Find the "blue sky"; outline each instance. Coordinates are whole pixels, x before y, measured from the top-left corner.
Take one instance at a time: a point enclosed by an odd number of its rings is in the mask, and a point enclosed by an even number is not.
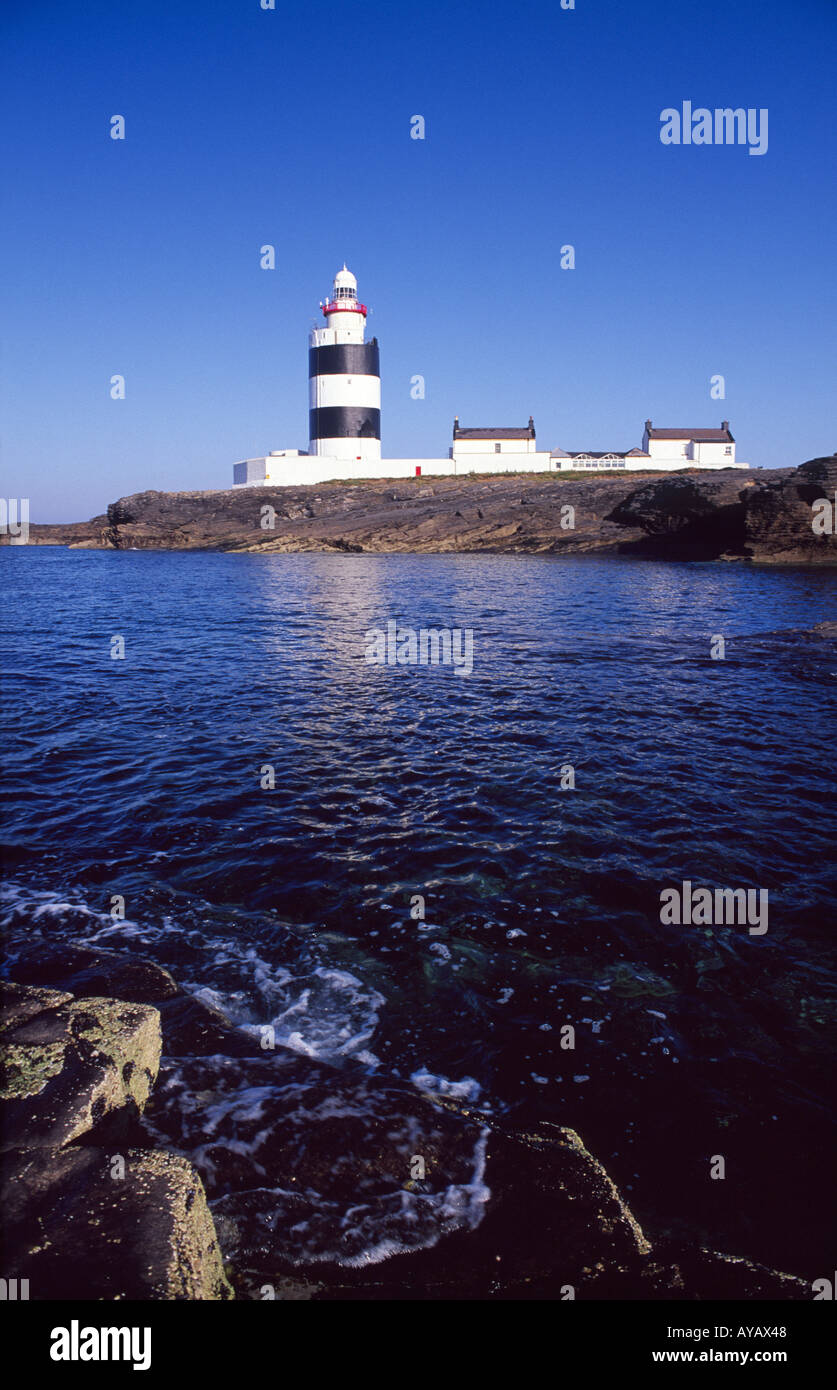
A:
[[[256,0],[85,0],[85,4],[7,0],[2,12],[2,117],[8,132],[3,183],[2,492],[30,498],[33,521],[82,519],[131,491],[227,487],[235,459],[307,444],[307,333],[341,263],[354,270],[382,351],[382,445],[385,456],[444,456],[455,413],[466,424],[519,424],[534,414],[541,447],[608,449],[639,445],[646,416],[659,425],[731,423],[741,459],[783,467],[836,448],[834,227],[837,223],[833,89],[836,0],[579,0],[567,11],[555,0],[481,5],[449,0],[355,4],[283,0],[266,12]],[[769,151],[752,157],[745,146],[663,146],[659,112],[683,103],[769,109]],[[259,247],[275,244],[277,269],[260,270]],[[125,115],[126,140],[110,140],[111,115]],[[110,377],[125,376],[126,400],[110,400]],[[575,246],[576,269],[559,269],[563,244]],[[725,377],[726,399],[710,400],[710,377]],[[414,114],[426,117],[426,140],[409,138]],[[414,374],[426,378],[426,399],[410,398]]]

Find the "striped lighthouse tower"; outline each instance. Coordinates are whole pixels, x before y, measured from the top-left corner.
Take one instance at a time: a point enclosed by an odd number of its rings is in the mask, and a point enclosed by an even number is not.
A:
[[[309,353],[309,454],[355,461],[380,460],[380,370],[377,338],[363,342],[367,307],[358,302],[356,277],[344,265],[334,278],[332,295],[321,307],[327,326],[311,330]]]

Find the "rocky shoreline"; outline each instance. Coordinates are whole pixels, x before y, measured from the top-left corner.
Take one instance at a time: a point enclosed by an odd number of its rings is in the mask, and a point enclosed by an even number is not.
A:
[[[268,1074],[315,1098],[359,1083],[342,1070],[280,1048],[266,1056],[252,1033],[234,1027],[221,1012],[180,989],[167,970],[151,961],[79,942],[28,947],[14,962],[15,981],[0,985],[0,1030],[3,1034],[2,1113],[2,1184],[6,1221],[4,1268],[9,1278],[28,1279],[31,1299],[528,1299],[811,1299],[806,1281],[707,1249],[649,1240],[614,1184],[574,1130],[544,1123],[525,1133],[476,1115],[461,1099],[428,1096],[399,1081],[363,1077],[359,1094],[380,1102],[363,1115],[363,1142],[353,1149],[351,1124],[341,1120],[300,1149],[289,1150],[259,1115],[261,1151],[251,1170],[233,1154],[226,1197],[211,1155],[207,1160],[217,1195],[209,1204],[203,1178],[189,1159],[160,1145],[154,1119],[155,1090],[162,1057],[175,1055],[199,1081],[205,1062],[246,1069],[254,1087]],[[373,1171],[382,1190],[421,1192],[387,1115],[390,1099],[409,1114],[427,1162],[427,1181],[448,1169],[452,1152],[484,1138],[484,1208],[477,1222],[444,1225],[438,1243],[375,1262],[291,1261],[272,1250],[269,1236],[254,1249],[242,1241],[240,1222],[259,1202],[260,1184],[314,1186],[350,1152],[350,1161]],[[212,1093],[192,1090],[200,1126]],[[175,1096],[177,1115],[190,1108]]]
[[[723,559],[775,564],[837,564],[837,533],[814,534],[812,503],[837,497],[837,454],[810,460],[797,468],[744,472],[736,470],[650,474],[473,476],[282,488],[268,487],[182,493],[145,492],[121,498],[88,522],[30,526],[29,543],[93,549],[223,550],[236,552],[457,553],[576,553],[611,552],[665,559]]]
[[[3,1058],[0,1090],[2,1201],[4,1213],[4,1267],[14,1279],[27,1279],[30,1299],[223,1299],[232,1297],[202,1181],[190,1161],[166,1151],[134,1146],[132,1129],[145,1107],[158,1072],[162,1045],[159,1010],[136,998],[177,991],[166,971],[146,963],[113,961],[129,1001],[86,992],[83,966],[75,991],[4,982],[0,989],[0,1026]]]

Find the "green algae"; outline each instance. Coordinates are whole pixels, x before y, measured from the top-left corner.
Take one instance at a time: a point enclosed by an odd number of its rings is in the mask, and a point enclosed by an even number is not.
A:
[[[64,1064],[64,1042],[34,1045],[7,1044],[4,1050],[4,1059],[0,1075],[0,1099],[13,1099],[18,1100],[36,1096],[42,1091],[50,1080],[61,1072]]]
[[[606,984],[615,995],[626,998],[647,996],[658,997],[668,996],[676,993],[675,987],[666,980],[645,967],[630,963],[619,963],[606,969],[600,978],[600,983]]]

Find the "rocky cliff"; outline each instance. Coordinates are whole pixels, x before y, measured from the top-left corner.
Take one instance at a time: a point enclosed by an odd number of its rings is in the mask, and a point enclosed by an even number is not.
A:
[[[665,558],[696,559],[730,558],[770,563],[837,564],[837,527],[819,535],[813,530],[813,504],[821,497],[836,502],[837,455],[811,460],[795,469],[654,474],[473,476],[284,488],[266,487],[185,493],[146,492],[119,499],[102,515],[82,524],[30,526],[30,543],[113,549],[217,549],[233,551],[462,552],[570,553],[612,551]]]

